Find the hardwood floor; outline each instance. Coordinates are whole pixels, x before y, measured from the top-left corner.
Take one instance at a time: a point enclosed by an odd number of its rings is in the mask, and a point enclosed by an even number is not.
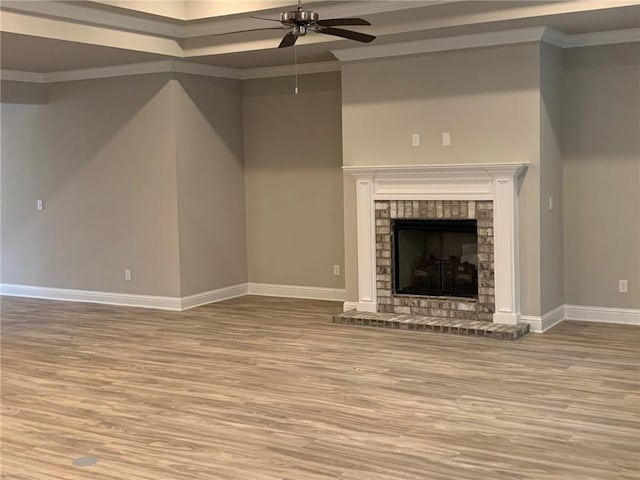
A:
[[[515,342],[331,324],[330,314],[340,310],[339,303],[258,297],[245,297],[178,313],[96,305],[10,298],[2,298],[2,479],[163,480],[175,479],[264,480],[537,479],[640,479],[640,328],[627,326],[565,322],[545,335],[531,334]],[[85,456],[99,457],[94,466],[74,466],[72,461]]]

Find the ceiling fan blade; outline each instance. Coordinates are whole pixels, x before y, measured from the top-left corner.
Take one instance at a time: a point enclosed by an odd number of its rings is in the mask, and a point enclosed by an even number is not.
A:
[[[283,38],[278,47],[279,48],[291,47],[295,44],[298,37],[291,32],[288,32]]]
[[[317,23],[318,25],[327,27],[336,26],[345,26],[368,25],[372,25],[367,20],[360,18],[337,18],[335,19],[318,20]]]
[[[215,34],[210,35],[212,36],[221,36],[239,33],[243,33],[256,31],[275,30],[286,30],[289,28],[285,27],[269,27],[265,28],[259,28],[253,29],[239,30],[221,33]]]
[[[280,23],[282,22],[278,19],[265,18],[265,17],[252,16],[249,18],[252,18],[262,20],[271,21]]]
[[[353,31],[343,29],[327,27],[322,29],[318,30],[319,33],[332,35],[365,43],[369,43],[375,40],[375,36]]]

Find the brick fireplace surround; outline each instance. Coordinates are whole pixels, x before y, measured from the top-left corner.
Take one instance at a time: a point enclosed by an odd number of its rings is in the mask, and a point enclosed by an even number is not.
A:
[[[519,163],[473,164],[349,167],[343,169],[356,178],[358,273],[359,296],[357,304],[345,303],[345,310],[353,308],[365,312],[409,313],[466,320],[488,320],[504,324],[518,324],[520,319],[518,268],[517,178],[525,172],[528,164]],[[391,257],[392,253],[391,223],[394,218],[425,219],[478,219],[478,299],[394,295],[392,285]]]
[[[495,307],[494,290],[493,217],[493,201],[411,200],[375,200],[376,259],[376,287],[378,312],[413,314],[469,320],[479,320],[492,321]],[[478,279],[478,299],[449,297],[432,297],[405,295],[394,295],[392,285],[392,263],[393,254],[392,223],[394,219],[447,219],[451,220],[476,219],[477,223]]]

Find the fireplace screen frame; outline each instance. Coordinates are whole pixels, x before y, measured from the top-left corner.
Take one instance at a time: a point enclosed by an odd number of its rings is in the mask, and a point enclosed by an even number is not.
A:
[[[479,293],[478,264],[478,224],[476,219],[416,219],[396,218],[391,221],[392,236],[391,240],[392,258],[392,289],[395,296],[460,298],[477,300]],[[401,274],[406,277],[406,269],[401,270],[401,260],[400,235],[406,231],[423,232],[431,232],[439,237],[439,244],[437,248],[437,255],[433,256],[432,262],[424,272],[430,271],[431,276],[436,276],[435,283],[432,277],[430,288],[425,285],[423,290],[415,283],[411,286],[402,286]],[[474,251],[467,260],[473,260],[465,262],[461,244],[460,256],[451,255],[446,260],[443,252],[442,237],[447,234],[454,235],[458,233],[473,236]],[[418,283],[417,275],[413,280]],[[423,280],[427,280],[428,273]]]

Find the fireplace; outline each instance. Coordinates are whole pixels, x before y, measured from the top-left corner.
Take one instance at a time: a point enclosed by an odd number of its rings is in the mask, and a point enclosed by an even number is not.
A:
[[[518,262],[518,178],[529,166],[524,163],[469,163],[384,166],[345,166],[344,170],[356,177],[357,264],[358,300],[345,302],[344,308],[368,312],[410,313],[470,320],[491,320],[496,323],[517,324],[520,319],[520,300]],[[404,286],[393,268],[393,230],[398,220],[477,220],[477,294],[455,295],[448,292],[445,278],[444,296],[431,294],[427,291],[404,293],[404,288],[413,288],[410,281]],[[468,274],[472,267],[463,265],[462,256],[473,255],[471,247],[466,246],[459,254],[439,253],[441,268],[454,267]],[[414,267],[428,270],[430,264],[424,263]],[[450,260],[452,265],[445,265],[447,256],[459,257]],[[470,284],[472,275],[465,278],[465,283]]]
[[[393,256],[393,289],[395,295],[439,296],[478,298],[478,267],[477,220],[417,220],[397,219],[392,222],[393,228],[392,234]]]
[[[376,275],[376,311],[385,313],[414,314],[465,320],[478,320],[491,321],[495,311],[493,201],[456,200],[377,200],[374,202],[376,243],[375,257]]]

